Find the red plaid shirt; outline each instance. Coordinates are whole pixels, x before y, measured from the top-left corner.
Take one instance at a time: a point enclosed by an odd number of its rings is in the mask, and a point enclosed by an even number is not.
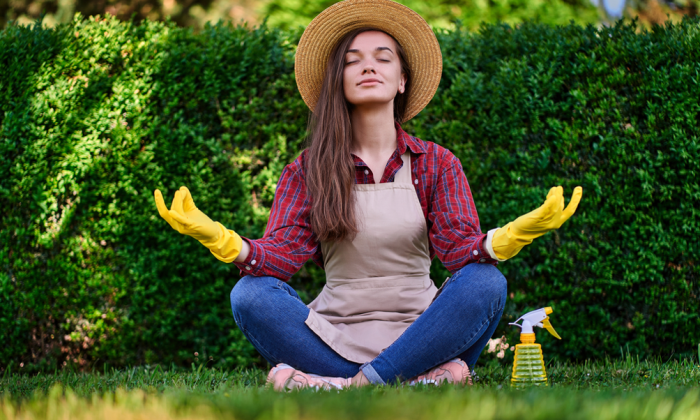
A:
[[[395,174],[403,165],[401,157],[408,147],[411,151],[412,179],[428,226],[431,258],[436,255],[452,274],[471,262],[498,264],[495,259],[491,259],[484,245],[485,234],[481,232],[477,213],[468,183],[460,162],[450,151],[438,145],[409,135],[397,124],[397,148],[387,163],[380,183],[393,182]],[[311,228],[309,219],[310,199],[307,195],[304,174],[306,150],[295,161],[285,167],[278,182],[269,220],[262,239],[246,239],[250,245],[250,253],[244,262],[235,264],[241,269],[241,275],[271,276],[287,281],[311,257],[318,266],[324,267],[320,244]],[[370,168],[358,157],[353,155],[356,169],[356,184],[374,183],[374,176]]]

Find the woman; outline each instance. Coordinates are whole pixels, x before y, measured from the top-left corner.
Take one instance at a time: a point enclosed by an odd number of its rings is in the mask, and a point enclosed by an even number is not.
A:
[[[459,160],[444,147],[409,136],[399,125],[416,115],[433,97],[441,75],[441,53],[432,29],[413,11],[389,0],[345,0],[326,9],[307,27],[298,47],[294,70],[301,95],[313,113],[310,122],[310,147],[282,172],[264,238],[245,239],[199,212],[185,186],[175,193],[172,209],[168,210],[158,189],[154,194],[159,213],[172,227],[201,241],[219,260],[236,263],[244,276],[230,293],[234,318],[242,332],[273,367],[267,379],[279,390],[309,386],[341,388],[351,385],[382,384],[395,381],[471,383],[469,367],[474,365],[501,318],[506,298],[506,280],[494,265],[511,257],[537,237],[558,227],[574,213],[582,193],[578,186],[566,210],[561,186],[551,189],[543,206],[499,229],[482,234],[470,190]],[[310,258],[326,269],[327,283],[320,295],[307,308],[286,281]],[[431,257],[438,256],[453,275],[438,291],[429,277]]]

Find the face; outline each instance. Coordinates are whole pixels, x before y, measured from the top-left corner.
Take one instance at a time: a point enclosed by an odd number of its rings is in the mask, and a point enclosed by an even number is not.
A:
[[[377,105],[390,103],[393,107],[393,99],[397,93],[403,93],[405,89],[406,77],[401,71],[401,64],[397,51],[395,41],[387,34],[377,31],[369,31],[358,34],[352,42],[345,56],[344,75],[343,81],[345,98],[353,105]]]

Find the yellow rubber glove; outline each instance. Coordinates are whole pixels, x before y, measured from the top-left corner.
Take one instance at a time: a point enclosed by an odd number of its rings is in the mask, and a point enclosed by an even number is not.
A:
[[[492,241],[492,245],[494,252],[499,259],[505,260],[514,257],[525,246],[531,243],[534,239],[543,235],[551,230],[557,229],[574,214],[582,196],[582,190],[580,186],[575,188],[569,205],[564,209],[563,187],[559,186],[551,188],[543,205],[537,209],[518,218],[514,221],[495,231]]]
[[[196,239],[211,251],[215,257],[224,262],[233,262],[242,249],[242,239],[236,232],[226,229],[222,224],[213,221],[196,207],[190,192],[186,187],[182,186],[175,194],[170,211],[166,208],[161,191],[157,189],[153,192],[159,215],[168,222],[173,229]]]

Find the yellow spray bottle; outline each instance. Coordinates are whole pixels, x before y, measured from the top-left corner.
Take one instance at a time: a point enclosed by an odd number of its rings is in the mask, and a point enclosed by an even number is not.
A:
[[[521,328],[520,343],[515,346],[515,357],[513,367],[511,382],[511,386],[518,388],[522,388],[530,386],[547,386],[547,379],[542,350],[540,344],[535,343],[535,335],[532,327],[543,327],[554,336],[558,339],[561,339],[550,323],[548,315],[553,312],[551,307],[545,307],[528,313],[522,316],[518,320],[508,325],[514,325]],[[517,323],[522,320],[522,324]]]

